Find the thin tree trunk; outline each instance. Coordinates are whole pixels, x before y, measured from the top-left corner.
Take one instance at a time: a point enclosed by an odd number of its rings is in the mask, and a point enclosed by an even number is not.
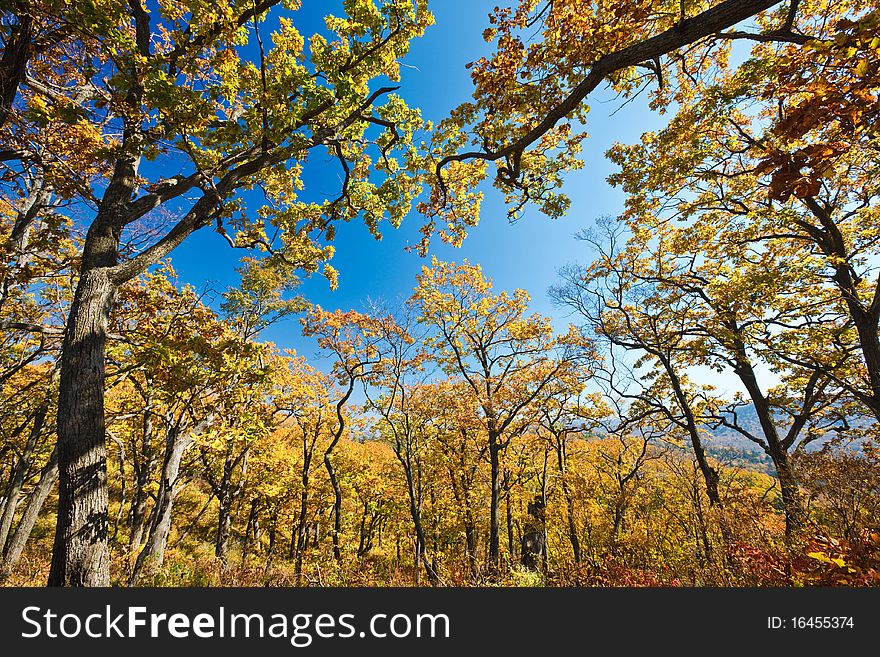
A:
[[[456,502],[463,512],[461,518],[464,529],[467,565],[471,580],[475,582],[479,574],[477,558],[477,530],[470,495],[472,479],[467,476],[467,470],[464,447],[461,451],[454,452],[457,457],[457,468],[452,466],[448,469],[451,488]]]
[[[153,412],[148,410],[144,413],[143,424],[142,448],[141,450],[144,460],[140,461],[137,456],[133,454],[133,463],[135,474],[135,490],[129,515],[129,549],[133,550],[140,546],[143,539],[143,534],[146,517],[146,510],[148,498],[147,490],[153,470],[156,459],[150,447],[153,430]],[[144,401],[147,406],[151,406],[152,400],[148,395]]]
[[[295,554],[295,574],[297,578],[297,583],[301,584],[304,554],[308,538],[308,525],[307,521],[308,503],[308,477],[303,477],[303,490],[301,496],[301,501],[300,512],[295,527],[294,536],[292,540],[292,550]]]
[[[618,551],[619,544],[618,546],[620,532],[623,527],[625,510],[622,502],[619,499],[615,504],[614,510],[612,531],[611,538],[611,554],[616,556]],[[622,491],[620,495],[622,498]]]
[[[42,432],[46,416],[48,412],[48,399],[38,408],[34,417],[32,427],[21,455],[13,470],[4,505],[2,514],[0,514],[0,551],[2,551],[5,547],[18,505],[22,487],[32,464],[33,453]]]
[[[246,477],[250,448],[249,444],[234,460],[228,448],[224,466],[224,475],[216,492],[219,504],[219,510],[217,531],[215,547],[215,556],[220,559],[225,567],[228,557],[228,546],[231,533],[232,519],[232,507],[243,487]],[[234,469],[241,463],[240,478],[238,484],[233,484]]]
[[[297,585],[301,585],[302,578],[304,554],[307,546],[308,538],[308,507],[310,484],[311,451],[304,447],[304,457],[301,478],[302,489],[300,503],[300,511],[294,529],[294,533],[291,540],[291,556],[295,556],[295,573],[297,581]]]
[[[694,509],[696,515],[698,531],[702,542],[705,560],[707,563],[711,561],[712,551],[711,543],[709,538],[707,525],[700,498],[700,492],[695,484],[692,491],[692,497]]]
[[[342,491],[336,475],[335,469],[331,460],[331,455],[343,433],[345,428],[345,418],[343,414],[344,407],[354,390],[356,379],[351,375],[345,395],[335,405],[337,420],[337,426],[332,439],[324,453],[323,459],[334,493],[334,503],[332,513],[334,520],[332,539],[334,560],[341,562],[340,540],[342,521],[341,517],[342,511]]]
[[[332,535],[333,554],[334,558],[337,562],[341,561],[340,541],[341,527],[342,493],[330,456],[330,449],[324,455],[324,462],[334,493],[334,502],[332,512],[334,521]]]
[[[661,353],[660,360],[666,371],[672,387],[674,395],[684,416],[687,429],[693,451],[706,486],[707,495],[712,505],[722,507],[722,503],[718,489],[719,477],[718,471],[709,464],[698,428],[696,419],[679,377],[673,366],[671,361],[666,355]]]
[[[432,586],[436,586],[439,582],[439,578],[431,563],[426,557],[427,549],[421,516],[421,497],[417,490],[412,466],[408,458],[404,458],[401,452],[402,448],[399,444],[396,450],[398,459],[403,468],[407,485],[411,518],[416,536],[417,570],[419,569],[418,561],[421,560],[424,566],[427,577]]]
[[[135,584],[147,559],[151,559],[153,567],[159,567],[163,565],[172,523],[172,514],[175,499],[180,490],[178,483],[181,462],[186,450],[194,443],[194,433],[184,433],[172,427],[166,437],[166,450],[159,490],[153,512],[147,541],[137,558],[129,583],[130,587]]]
[[[514,526],[511,505],[511,499],[510,490],[508,489],[505,496],[505,510],[509,557],[512,563],[516,558],[515,540],[514,531]]]
[[[223,492],[219,500],[219,510],[217,532],[215,546],[215,556],[225,564],[227,559],[228,547],[231,525],[231,515],[232,497],[228,490]]]
[[[748,393],[754,407],[766,441],[767,451],[774,464],[780,483],[786,527],[786,536],[789,540],[803,524],[803,510],[798,486],[795,479],[786,447],[780,438],[773,416],[772,409],[768,400],[763,393],[742,341],[737,340],[735,344],[736,362],[735,372],[742,382]]]
[[[258,540],[259,531],[258,520],[258,509],[259,499],[252,500],[245,528],[244,539],[242,549],[242,564],[245,564],[251,548],[251,539],[253,535],[254,543]]]
[[[7,543],[0,568],[0,575],[8,575],[17,564],[42,508],[58,478],[58,456],[56,447],[53,451],[48,462],[42,469],[39,481],[32,492],[25,510],[15,530]]]
[[[272,568],[274,560],[274,556],[276,548],[277,538],[278,508],[276,507],[272,514],[268,534],[267,559],[266,557],[265,574]]]
[[[363,509],[359,526],[359,542],[357,556],[359,559],[365,556],[371,548],[369,537],[370,526],[373,524],[371,520],[368,526],[369,508],[368,501],[363,501]]]
[[[567,482],[565,480],[563,475],[562,485],[563,493],[566,503],[566,508],[568,532],[569,539],[572,549],[575,563],[580,564],[582,557],[581,550],[577,527],[575,505],[574,500]]]
[[[467,509],[464,524],[466,548],[466,555],[468,563],[469,572],[472,580],[475,581],[479,575],[477,560],[477,533],[476,524],[469,509]]]

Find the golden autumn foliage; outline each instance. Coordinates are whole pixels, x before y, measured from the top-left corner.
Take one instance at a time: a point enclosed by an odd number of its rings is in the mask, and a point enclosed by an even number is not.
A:
[[[433,124],[397,92],[406,53],[435,20],[423,0],[346,0],[318,33],[301,32],[298,0],[175,2],[34,0],[3,5],[0,113],[0,579],[10,584],[387,586],[787,586],[880,584],[880,474],[877,423],[880,418],[880,200],[877,127],[880,116],[880,9],[875,2],[812,0],[510,0],[493,9],[483,33],[489,51],[469,66],[474,96]],[[498,289],[477,262],[427,260],[402,303],[373,301],[357,309],[326,309],[297,294],[303,277],[321,273],[335,290],[334,245],[336,226],[358,219],[375,238],[409,220],[420,222],[413,250],[430,256],[434,236],[458,247],[478,222],[489,175],[514,219],[534,207],[553,219],[584,212],[565,195],[565,175],[590,163],[585,123],[593,91],[604,85],[623,104],[646,94],[645,110],[666,116],[665,126],[607,151],[623,206],[578,235],[590,250],[585,261],[563,267],[551,294],[571,325],[532,311],[530,291]],[[244,251],[237,286],[220,293],[180,283],[169,258],[185,238],[212,229],[221,245]],[[266,341],[264,331],[289,319],[320,353],[313,359]],[[338,190],[305,190],[310,169],[329,163],[338,174]],[[93,512],[76,519],[73,501]]]

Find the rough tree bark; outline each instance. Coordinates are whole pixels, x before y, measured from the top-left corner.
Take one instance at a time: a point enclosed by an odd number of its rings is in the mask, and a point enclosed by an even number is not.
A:
[[[52,562],[48,584],[52,586],[109,586],[108,513],[104,403],[104,367],[107,323],[115,288],[105,272],[99,268],[88,266],[86,258],[71,309],[62,350],[58,416],[59,486],[58,515]],[[115,258],[119,236],[101,235],[98,241],[102,243],[99,256]]]
[[[28,3],[20,0],[13,3],[19,21],[12,28],[6,41],[2,57],[0,61],[0,127],[5,123],[10,113],[20,85],[26,77],[27,71],[27,65],[32,53],[33,19],[28,10]]]

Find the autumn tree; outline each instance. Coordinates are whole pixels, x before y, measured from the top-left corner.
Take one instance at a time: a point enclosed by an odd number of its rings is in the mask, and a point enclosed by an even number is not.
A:
[[[16,564],[36,518],[54,482],[54,474],[57,464],[54,450],[52,412],[53,389],[57,384],[57,376],[52,364],[28,365],[3,381],[3,412],[0,424],[3,440],[0,457],[3,466],[2,491],[0,498],[0,574],[6,574]],[[17,524],[15,520],[24,502],[24,510]]]
[[[872,46],[878,15],[874,9],[855,22],[849,18],[868,8],[851,2],[805,8],[798,20],[799,29],[812,39],[804,46],[762,44],[741,68],[692,91],[664,131],[645,135],[639,145],[614,147],[609,155],[622,169],[610,179],[629,193],[625,218],[632,224],[663,207],[662,216],[694,223],[693,235],[736,234],[740,251],[771,251],[800,269],[800,276],[814,285],[813,340],[803,342],[800,351],[792,343],[786,357],[789,364],[815,370],[846,390],[877,417],[878,325],[880,306],[873,261],[876,256],[876,151],[871,116],[876,110],[876,46]],[[843,367],[851,351],[860,355],[861,363]]]
[[[565,504],[567,532],[575,563],[581,563],[582,553],[577,520],[576,500],[572,488],[569,471],[569,453],[574,442],[579,437],[586,437],[601,428],[603,419],[612,413],[599,392],[587,393],[580,390],[563,389],[542,403],[538,424],[555,456],[555,463]]]
[[[491,471],[490,535],[488,558],[496,567],[499,562],[500,505],[502,492],[501,456],[513,437],[523,432],[532,422],[536,413],[533,402],[560,380],[571,363],[559,350],[566,343],[555,335],[548,319],[536,314],[528,314],[529,295],[523,290],[494,293],[490,282],[476,265],[437,262],[436,258],[419,276],[413,299],[418,308],[420,321],[431,328],[426,342],[445,371],[462,377],[466,382],[475,407],[480,409],[486,434]]]
[[[638,285],[642,295],[628,309],[638,311],[653,303],[656,319],[667,324],[690,313],[689,328],[675,323],[665,339],[678,342],[689,333],[692,346],[709,347],[701,363],[735,372],[759,417],[763,436],[756,436],[736,420],[736,405],[727,407],[718,420],[761,446],[777,464],[791,527],[800,513],[789,450],[800,451],[827,432],[849,431],[850,420],[861,413],[842,400],[842,390],[872,410],[871,376],[877,321],[871,260],[874,248],[873,154],[869,131],[849,127],[852,117],[833,113],[831,122],[809,112],[836,103],[840,112],[853,112],[857,95],[870,113],[870,67],[847,57],[859,53],[870,62],[871,15],[866,16],[864,35],[847,18],[860,9],[849,3],[800,8],[791,25],[809,42],[787,43],[770,39],[757,45],[744,65],[698,80],[671,95],[681,106],[665,130],[644,135],[639,145],[614,147],[609,154],[622,170],[609,179],[629,193],[622,219],[631,233],[628,259],[594,274],[597,281],[610,271]],[[763,361],[782,377],[783,385],[767,390],[758,373]],[[622,325],[632,335],[633,322]],[[809,65],[811,78],[800,75]],[[675,299],[680,309],[669,312]]]
[[[411,399],[414,413],[424,422],[428,423],[436,465],[435,472],[444,471],[448,480],[442,487],[449,489],[454,502],[454,515],[458,517],[457,531],[464,536],[464,555],[470,580],[476,581],[481,569],[478,555],[480,540],[480,517],[485,497],[480,484],[481,466],[485,460],[488,447],[483,435],[483,423],[479,414],[479,409],[473,404],[468,384],[460,378],[451,377],[447,379],[425,383]]]
[[[289,427],[283,430],[298,449],[299,481],[300,493],[299,506],[292,529],[289,554],[295,561],[295,574],[298,584],[302,582],[304,556],[308,540],[309,515],[313,492],[312,480],[315,467],[314,458],[317,449],[324,452],[337,426],[338,418],[333,404],[342,395],[335,390],[331,378],[305,363],[302,358],[292,358],[288,363],[289,370],[282,383],[282,389],[276,402],[289,419]]]
[[[400,481],[395,462],[396,458],[386,443],[374,440],[353,440],[345,443],[344,450],[340,452],[341,469],[352,491],[351,497],[358,508],[357,515],[353,514],[358,538],[356,556],[360,564],[377,547],[383,530],[392,516],[396,513],[400,518],[403,514],[404,500],[400,494]]]
[[[132,471],[134,487],[128,518],[130,549],[138,553],[130,579],[134,584],[147,561],[154,567],[161,567],[171,530],[175,500],[192,471],[186,472],[184,459],[196,444],[203,459],[206,479],[219,490],[220,518],[217,544],[222,556],[224,525],[228,523],[229,501],[223,483],[228,477],[215,478],[207,456],[225,419],[241,410],[235,403],[242,396],[254,402],[253,387],[270,380],[273,371],[264,361],[274,362],[266,346],[249,341],[206,305],[204,296],[190,287],[178,288],[169,266],[127,284],[120,290],[111,343],[108,350],[111,378],[118,367],[124,374],[110,392],[108,408],[109,434],[122,443],[122,453],[127,455]],[[271,412],[265,411],[265,422],[271,422]],[[155,496],[149,494],[154,484],[158,486]],[[241,412],[241,419],[253,417]],[[148,515],[148,501],[154,499]]]
[[[209,357],[220,359],[214,363],[214,372],[218,373],[218,386],[208,392],[214,418],[210,426],[198,435],[198,448],[204,476],[218,502],[218,514],[215,541],[215,556],[226,563],[233,519],[233,509],[244,489],[251,450],[254,443],[272,432],[276,423],[274,402],[271,397],[275,381],[275,371],[285,366],[268,344],[248,342],[221,325],[221,334],[214,339]]]
[[[603,221],[606,231],[595,236],[585,232],[580,237],[594,247],[595,260],[589,267],[569,266],[562,271],[563,283],[553,288],[553,295],[557,302],[573,309],[587,322],[586,330],[594,332],[609,343],[608,362],[602,379],[610,396],[619,402],[617,410],[622,425],[633,423],[637,425],[658,415],[668,422],[670,430],[683,432],[689,441],[702,473],[711,504],[722,504],[718,489],[719,474],[710,464],[706,454],[701,427],[707,399],[706,392],[691,384],[684,370],[689,362],[685,347],[688,336],[682,313],[672,312],[673,307],[687,315],[687,302],[676,305],[671,297],[652,297],[648,284],[640,286],[631,261],[619,259],[621,231],[612,224]],[[634,352],[639,356],[634,364],[637,369],[648,361],[654,361],[659,372],[638,373],[621,361],[615,351],[616,347]]]
[[[178,287],[173,269],[167,265],[124,286],[119,292],[111,342],[108,348],[108,383],[107,432],[119,445],[122,477],[126,466],[131,467],[132,495],[127,517],[130,550],[138,550],[144,542],[150,487],[157,475],[157,466],[176,467],[167,461],[167,450],[176,451],[175,443],[186,436],[191,425],[199,421],[195,414],[206,388],[196,383],[198,376],[187,368],[193,364],[203,326],[215,319],[214,313],[205,305],[203,296],[190,287]],[[173,494],[163,501],[170,508],[173,504]]]
[[[380,349],[383,339],[389,331],[400,330],[394,328],[394,320],[390,316],[376,317],[355,311],[326,311],[316,305],[302,319],[303,335],[316,338],[319,347],[333,358],[332,369],[342,394],[334,401],[335,418],[330,433],[331,438],[324,452],[323,459],[334,493],[335,500],[333,510],[334,523],[333,540],[334,557],[338,562],[341,558],[340,539],[342,528],[342,490],[333,464],[332,455],[346,429],[346,406],[359,384],[372,374],[375,367],[382,361],[384,356]]]
[[[506,196],[510,217],[518,217],[525,206],[531,203],[553,218],[566,214],[570,201],[558,189],[566,172],[583,166],[579,155],[586,135],[582,129],[590,95],[605,83],[625,99],[657,83],[656,108],[666,107],[674,90],[690,88],[695,81],[726,65],[732,40],[803,44],[810,38],[798,31],[799,0],[784,2],[773,0],[698,2],[675,0],[632,2],[609,6],[577,0],[554,2],[519,0],[493,9],[483,38],[493,46],[492,54],[472,63],[473,100],[457,107],[436,133],[445,156],[437,162],[433,204],[454,206],[456,186],[465,166],[469,175],[484,178],[489,174],[484,164],[495,162],[494,185]],[[451,216],[448,232],[465,232],[472,217]],[[741,29],[745,20],[756,18],[757,29]]]
[[[65,138],[65,144],[41,162],[43,178],[67,179],[71,199],[80,205],[87,230],[61,358],[58,422],[61,496],[52,583],[58,585],[108,584],[107,501],[103,406],[105,349],[108,317],[116,289],[162,259],[195,231],[211,225],[234,246],[251,248],[312,273],[332,253],[319,239],[332,237],[334,221],[362,216],[374,232],[384,217],[397,226],[418,191],[418,177],[404,174],[415,155],[412,138],[423,123],[389,88],[370,83],[381,77],[397,80],[399,59],[432,19],[421,2],[347,2],[347,16],[327,18],[330,36],[302,36],[276,0],[255,3],[231,1],[210,7],[177,5],[146,8],[141,2],[101,4],[34,3],[5,24],[11,32],[3,60],[16,75],[4,79],[5,130],[22,138],[3,144],[7,166],[30,166],[35,149],[16,148],[37,125]],[[309,204],[298,199],[302,169],[310,151],[328,151],[346,175],[339,196]],[[259,182],[266,195],[265,211],[245,210],[242,197]],[[68,38],[41,40],[42,26],[60,25]],[[164,216],[159,232],[146,228],[145,223]],[[96,160],[93,166],[77,166],[84,153]]]
[[[615,557],[620,547],[621,534],[625,531],[628,512],[644,483],[650,461],[661,458],[662,452],[655,443],[657,436],[649,427],[646,431],[635,428],[632,432],[624,431],[596,446],[596,458],[593,463],[600,480],[599,492],[601,503],[604,504],[611,521],[609,541],[611,554]]]
[[[17,563],[44,502],[50,494],[57,477],[57,453],[54,448],[54,431],[57,406],[58,374],[57,358],[64,330],[64,319],[71,297],[69,277],[75,264],[75,241],[69,234],[71,222],[57,211],[60,201],[47,192],[37,170],[29,168],[22,174],[6,169],[0,180],[0,253],[2,260],[0,267],[0,412],[4,419],[2,456],[3,470],[10,475],[2,480],[3,495],[0,499],[0,547],[3,572],[8,572]],[[16,525],[16,519],[22,503],[26,504]]]
[[[425,469],[425,456],[430,435],[431,416],[422,413],[424,403],[416,398],[430,393],[428,388],[419,384],[418,378],[424,378],[425,363],[428,359],[419,335],[411,335],[418,330],[413,307],[408,304],[396,314],[384,312],[379,306],[373,309],[373,314],[386,317],[385,321],[375,324],[379,333],[377,347],[381,360],[373,366],[371,374],[365,381],[368,406],[380,415],[380,434],[387,435],[405,478],[411,518],[416,537],[416,573],[424,566],[427,578],[434,585],[439,584],[439,577],[426,555],[427,547],[422,519],[422,509],[424,498],[423,478]]]
[[[876,447],[870,444],[858,452],[844,447],[838,451],[827,450],[802,454],[796,462],[796,468],[806,491],[806,504],[808,509],[823,527],[832,535],[848,540],[857,540],[860,534],[874,522],[868,518],[876,519],[880,500],[877,483],[880,479],[880,464],[878,464]]]
[[[616,391],[637,401],[636,410],[644,416],[659,415],[687,436],[704,476],[708,495],[713,504],[719,505],[718,474],[708,461],[700,435],[717,421],[756,443],[772,459],[778,473],[789,533],[804,521],[790,453],[803,450],[826,433],[846,426],[840,419],[841,390],[819,372],[791,366],[786,357],[794,344],[820,344],[812,310],[822,299],[798,260],[776,251],[743,251],[739,246],[739,235],[721,227],[710,233],[707,225],[677,226],[662,218],[643,217],[623,245],[600,245],[597,260],[588,268],[569,270],[566,299],[584,314],[598,333],[613,344],[640,355],[637,366],[652,366],[631,379],[640,390],[635,393],[624,389]],[[760,436],[737,421],[737,411],[745,402],[725,402],[712,386],[691,384],[688,369],[699,366],[736,375],[760,422]],[[762,383],[762,365],[772,368],[781,381],[777,385]]]

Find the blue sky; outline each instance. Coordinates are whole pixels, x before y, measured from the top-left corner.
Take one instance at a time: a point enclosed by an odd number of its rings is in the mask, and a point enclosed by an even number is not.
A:
[[[600,93],[594,100],[586,127],[590,136],[584,152],[585,168],[570,175],[564,188],[573,201],[569,216],[553,221],[532,209],[513,225],[508,222],[502,196],[487,183],[481,222],[470,234],[462,248],[456,249],[435,241],[431,253],[442,260],[468,260],[481,264],[498,289],[526,288],[533,297],[533,310],[553,316],[559,327],[567,323],[564,312],[554,308],[546,292],[561,265],[590,257],[583,244],[574,241],[574,234],[604,214],[616,214],[622,209],[623,195],[604,181],[612,169],[603,152],[616,141],[634,142],[644,131],[662,127],[662,119],[648,110],[642,98],[625,105],[607,93]],[[481,35],[496,0],[434,0],[430,6],[437,20],[423,38],[414,41],[410,54],[404,61],[400,93],[411,105],[421,108],[424,117],[436,121],[445,117],[452,108],[471,97],[472,87],[466,64],[489,52]],[[357,221],[339,226],[335,242],[336,254],[332,263],[340,272],[339,289],[331,291],[325,279],[318,276],[307,280],[301,290],[311,301],[331,309],[360,308],[368,297],[394,300],[410,294],[418,272],[428,261],[404,250],[407,244],[417,242],[420,217],[414,216],[398,230],[387,228],[378,242]],[[237,283],[235,268],[242,253],[229,248],[219,234],[206,230],[192,236],[171,257],[182,280],[200,288],[210,284],[219,290]],[[338,169],[328,157],[325,169],[318,158],[307,167],[306,195],[331,196],[339,191]],[[314,344],[300,335],[298,321],[293,317],[268,328],[262,336],[283,348],[294,348],[306,355],[314,353]],[[296,25],[304,35],[323,28],[323,16],[338,7],[338,2],[306,2],[294,15]]]

